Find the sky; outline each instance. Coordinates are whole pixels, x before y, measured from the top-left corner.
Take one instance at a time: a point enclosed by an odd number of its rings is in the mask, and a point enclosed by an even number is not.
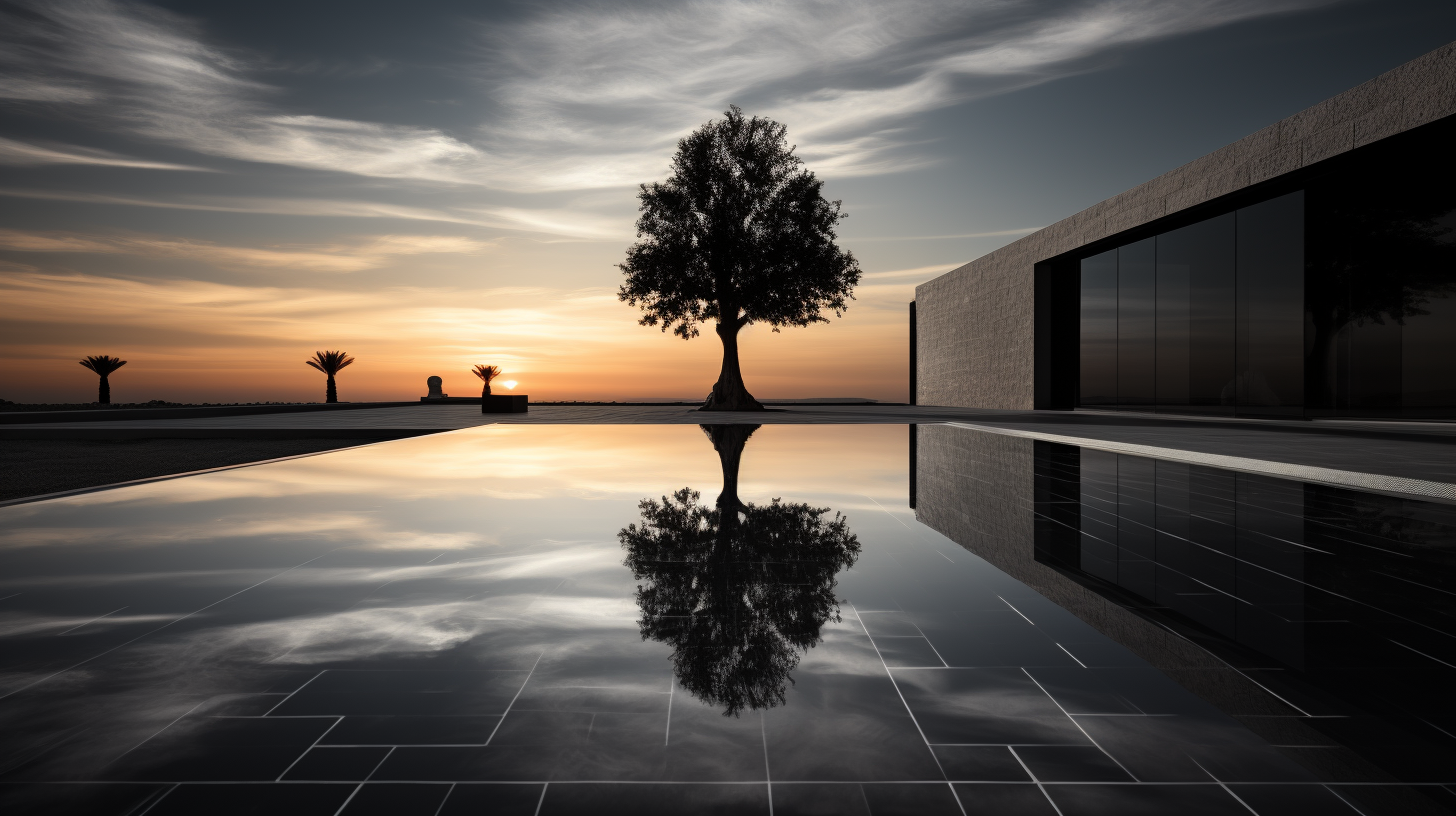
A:
[[[689,342],[638,323],[639,312],[616,299],[625,250],[635,239],[637,185],[665,178],[676,141],[732,105],[783,122],[798,153],[848,215],[838,236],[866,273],[844,318],[776,333],[756,324],[742,334],[744,381],[758,398],[860,397],[904,402],[908,383],[907,307],[916,285],[1456,39],[1456,5],[1447,0],[895,0],[655,2],[347,2],[49,0],[0,4],[0,400],[79,403],[95,399],[95,376],[75,363],[83,355],[112,354],[130,362],[111,378],[113,402],[321,401],[324,378],[303,363],[315,350],[344,349],[358,360],[338,377],[342,401],[414,400],[436,374],[451,395],[479,394],[471,366],[492,363],[534,400],[702,399],[716,379],[722,350],[711,331]]]

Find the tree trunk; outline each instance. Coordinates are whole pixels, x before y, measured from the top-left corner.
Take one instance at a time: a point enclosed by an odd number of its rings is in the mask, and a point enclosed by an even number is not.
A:
[[[110,404],[110,392],[108,375],[100,375],[98,402],[102,404]]]
[[[483,384],[482,399],[491,396],[491,387],[488,381]]]
[[[723,518],[726,525],[730,513],[736,523],[736,513],[743,506],[737,494],[739,472],[742,453],[748,439],[761,426],[754,424],[737,424],[709,425],[705,424],[699,426],[710,439],[719,455],[724,487],[717,500],[717,504],[724,514]]]
[[[336,403],[338,402],[335,378],[333,374],[327,375],[326,396],[326,403]]]
[[[723,345],[723,359],[720,377],[700,411],[764,411],[764,407],[747,391],[742,378],[739,361],[737,335],[740,327],[720,320],[716,329]]]
[[[1331,317],[1317,315],[1313,321],[1315,332],[1311,352],[1306,363],[1309,386],[1306,395],[1306,405],[1311,408],[1338,409],[1338,377],[1336,344],[1344,324]]]

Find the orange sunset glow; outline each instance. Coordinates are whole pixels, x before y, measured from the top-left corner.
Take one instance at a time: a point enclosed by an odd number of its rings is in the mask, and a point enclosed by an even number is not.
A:
[[[322,378],[301,363],[315,348],[344,347],[360,361],[338,376],[344,401],[408,400],[423,395],[426,376],[441,375],[447,393],[468,395],[479,391],[469,367],[482,360],[497,364],[535,400],[567,399],[702,398],[716,377],[722,349],[711,332],[689,342],[636,323],[637,313],[606,288],[559,291],[521,287],[467,290],[400,286],[342,294],[322,288],[292,288],[189,281],[144,281],[23,271],[0,278],[0,319],[7,327],[44,326],[30,338],[7,337],[9,352],[0,367],[9,394],[22,398],[85,401],[94,389],[94,375],[72,362],[100,346],[130,362],[113,386],[117,402],[163,399],[175,401],[318,400]],[[743,335],[745,373],[751,388],[765,397],[858,396],[889,401],[905,400],[906,368],[905,303],[913,297],[913,286],[890,280],[859,287],[858,299],[844,319],[776,334],[755,325]],[[464,260],[489,267],[489,258]]]
[[[678,141],[734,106],[785,125],[787,142],[846,215],[834,240],[864,271],[844,317],[775,334],[759,323],[741,333],[743,382],[759,398],[859,397],[899,403],[908,400],[908,307],[915,286],[1329,95],[1416,46],[1400,41],[1356,47],[1335,35],[1291,49],[1242,44],[1245,28],[1277,41],[1306,35],[1305,14],[1339,15],[1326,0],[1179,3],[1099,2],[950,3],[943,0],[625,4],[373,3],[311,4],[23,0],[0,16],[0,399],[16,403],[91,402],[98,384],[76,360],[102,354],[129,361],[110,381],[115,402],[321,401],[323,377],[302,363],[318,349],[344,350],[358,361],[337,377],[341,401],[416,400],[433,374],[451,395],[479,394],[471,367],[494,364],[532,400],[703,399],[718,377],[723,352],[710,324],[690,342],[638,324],[641,313],[616,298],[627,250],[636,240],[639,185],[667,179]],[[1207,90],[1212,76],[1239,93]]]

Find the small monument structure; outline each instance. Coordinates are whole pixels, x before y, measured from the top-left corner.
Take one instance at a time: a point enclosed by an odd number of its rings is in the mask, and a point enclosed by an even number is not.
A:
[[[443,381],[441,377],[433,375],[427,378],[427,386],[428,392],[426,396],[421,399],[425,400],[439,400],[448,398],[447,394],[442,393]]]

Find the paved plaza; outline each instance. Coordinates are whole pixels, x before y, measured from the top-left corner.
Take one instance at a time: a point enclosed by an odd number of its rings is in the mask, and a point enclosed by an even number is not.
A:
[[[1159,456],[1234,469],[1433,498],[1456,499],[1456,424],[1439,422],[1316,421],[1267,421],[1070,411],[1005,411],[901,405],[789,405],[758,413],[704,413],[683,405],[607,405],[535,405],[525,414],[482,414],[475,405],[414,405],[352,410],[142,419],[22,423],[0,426],[0,450],[12,451],[5,457],[23,469],[28,462],[42,468],[50,458],[47,445],[167,439],[174,448],[182,440],[193,440],[198,447],[229,439],[230,458],[209,468],[382,440],[443,432],[496,423],[521,424],[924,424],[953,423],[995,432],[1135,454]],[[259,455],[251,460],[235,448],[242,439],[259,443]],[[89,478],[86,484],[67,484],[56,491],[129,480]],[[26,491],[23,485],[6,496],[11,499],[53,491]],[[130,478],[151,478],[164,473],[138,472]],[[172,470],[160,465],[163,471],[178,472],[202,468],[181,466]],[[306,450],[279,446],[285,439]]]

